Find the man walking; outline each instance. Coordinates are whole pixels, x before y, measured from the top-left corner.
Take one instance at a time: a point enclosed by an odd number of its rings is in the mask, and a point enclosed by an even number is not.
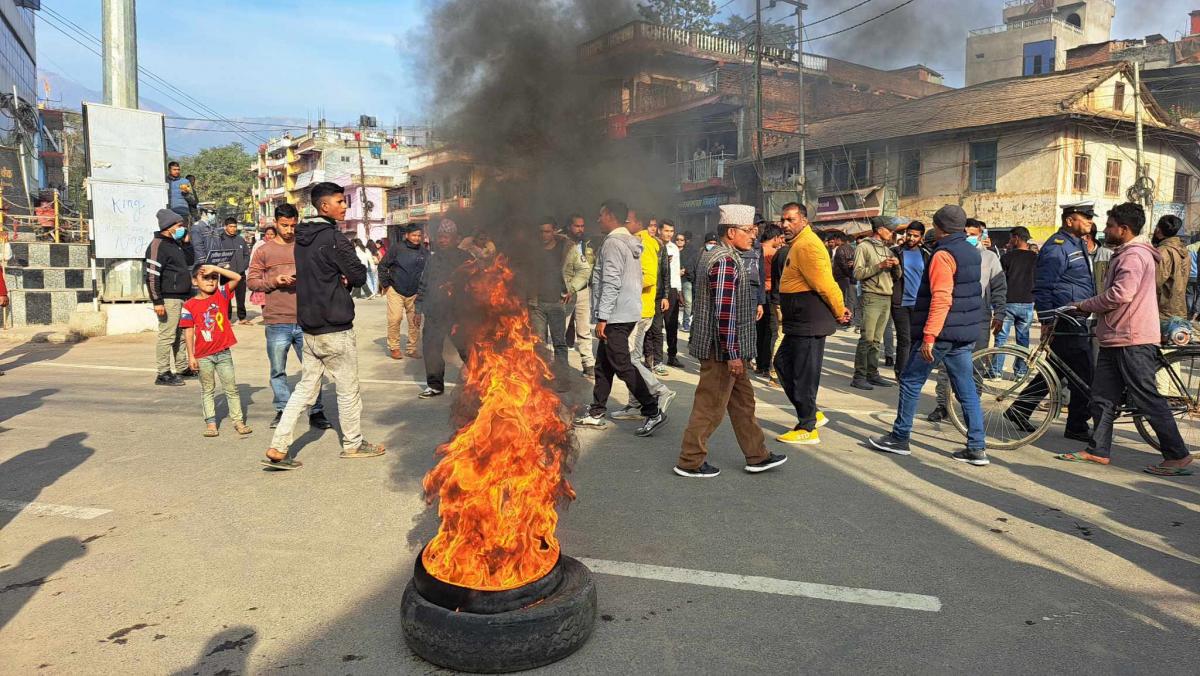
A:
[[[1077,304],[1079,312],[1099,314],[1096,334],[1101,346],[1092,388],[1091,411],[1096,426],[1086,451],[1056,455],[1059,460],[1109,465],[1114,421],[1121,403],[1127,401],[1148,421],[1159,441],[1164,461],[1143,470],[1161,476],[1181,476],[1193,474],[1192,459],[1168,406],[1156,384],[1156,374],[1162,365],[1160,323],[1155,300],[1156,268],[1162,254],[1152,246],[1135,241],[1145,226],[1145,212],[1140,205],[1126,202],[1108,211],[1105,241],[1118,246],[1103,283],[1104,292]]]
[[[183,386],[182,378],[195,377],[199,374],[189,368],[186,347],[179,325],[183,303],[191,297],[192,283],[192,268],[195,262],[192,246],[185,241],[187,229],[183,222],[184,217],[173,210],[161,209],[156,214],[159,231],[148,246],[145,257],[144,282],[158,321],[158,334],[156,344],[157,385],[170,386]]]
[[[669,306],[670,274],[670,263],[666,246],[661,239],[658,218],[651,217],[643,233],[637,233],[653,240],[652,244],[658,253],[653,311],[653,318],[643,340],[643,353],[647,367],[660,377],[669,373],[663,362],[663,334],[665,313]]]
[[[567,239],[559,233],[556,221],[551,216],[543,219],[539,227],[541,247],[531,258],[534,269],[532,275],[534,281],[529,295],[530,319],[533,335],[543,342],[548,330],[553,353],[553,371],[555,379],[560,386],[565,384],[568,365],[568,348],[565,335],[567,320],[567,306],[570,296],[566,286],[565,273],[566,260],[569,247]]]
[[[893,288],[893,276],[891,272],[899,264],[889,248],[897,223],[890,218],[876,217],[871,219],[872,235],[859,244],[855,253],[853,276],[861,285],[860,307],[862,314],[862,332],[856,349],[854,372],[850,386],[863,390],[873,390],[874,386],[891,387],[892,383],[879,374],[879,363],[880,351],[890,311]]]
[[[879,450],[900,455],[910,455],[909,440],[921,390],[934,366],[945,364],[955,396],[963,408],[968,428],[967,448],[953,453],[954,459],[978,466],[989,464],[985,448],[982,410],[972,371],[972,353],[985,310],[980,278],[981,254],[976,246],[968,243],[965,235],[966,215],[960,206],[946,205],[936,212],[933,219],[935,243],[928,267],[919,289],[912,313],[912,332],[922,337],[921,343],[913,348],[900,381],[900,395],[896,419],[889,434],[869,439],[870,445]]]
[[[707,462],[708,440],[728,412],[739,446],[746,459],[744,470],[750,473],[760,473],[782,465],[788,458],[768,452],[755,412],[755,395],[746,368],[756,354],[755,310],[758,306],[740,253],[751,250],[754,208],[746,205],[720,206],[721,215],[718,230],[719,244],[701,257],[697,274],[695,323],[688,352],[702,364],[691,416],[683,436],[681,452],[673,471],[682,477],[709,478],[720,475],[720,470]]]
[[[916,296],[929,261],[930,253],[924,246],[925,226],[921,221],[912,221],[906,228],[902,242],[891,250],[899,264],[892,268],[893,280],[892,313],[896,339],[895,374],[897,383],[905,367],[912,347],[911,313],[916,301]]]
[[[1187,250],[1179,235],[1184,223],[1179,217],[1169,214],[1161,217],[1157,223],[1152,237],[1152,241],[1160,256],[1156,276],[1156,291],[1160,320],[1165,322],[1175,317],[1183,319],[1187,318],[1187,305],[1186,298],[1188,277],[1190,273],[1190,262]]]
[[[666,254],[667,266],[667,306],[662,318],[666,336],[666,365],[675,368],[683,368],[683,364],[678,359],[678,339],[682,283],[681,274],[681,252],[675,241],[676,228],[672,221],[663,219],[659,227],[659,239]],[[663,352],[660,346],[659,353]]]
[[[239,226],[236,218],[228,217],[223,221],[223,228],[215,243],[210,243],[209,260],[201,261],[207,263],[213,263],[212,257],[217,252],[221,252],[222,261],[221,266],[238,273],[242,278],[236,287],[234,296],[236,300],[237,308],[236,314],[239,324],[247,324],[246,289],[247,284],[246,275],[250,258],[250,248],[239,232]]]
[[[644,418],[644,424],[634,433],[638,436],[649,436],[668,419],[631,357],[632,335],[643,313],[644,270],[639,259],[643,256],[642,241],[622,225],[631,219],[631,214],[624,202],[609,199],[600,208],[599,225],[605,236],[594,267],[590,284],[593,299],[591,318],[598,341],[593,401],[585,415],[575,420],[577,427],[606,428],[605,414],[614,376],[619,377],[629,390]]]
[[[819,444],[818,428],[826,424],[826,418],[817,408],[816,400],[819,388],[826,338],[835,332],[838,324],[849,324],[852,315],[845,306],[841,291],[834,277],[830,256],[820,238],[809,225],[806,207],[797,203],[787,203],[782,210],[782,220],[786,238],[791,237],[780,277],[780,305],[783,340],[775,357],[774,365],[784,392],[796,410],[797,423],[793,430],[776,438],[780,442],[801,445]]]
[[[318,216],[298,224],[295,245],[297,319],[303,331],[302,377],[285,406],[263,464],[276,469],[295,469],[302,465],[289,454],[295,425],[303,411],[317,402],[323,377],[328,374],[335,384],[342,437],[341,458],[364,458],[384,455],[384,446],[366,441],[361,432],[362,402],[360,396],[356,336],[353,326],[355,311],[351,290],[366,283],[366,269],[358,260],[352,244],[338,230],[338,222],[344,219],[347,208],[342,187],[330,182],[321,182],[311,188],[310,198]]]
[[[460,267],[472,259],[471,254],[459,248],[459,237],[456,223],[449,219],[443,219],[438,227],[434,248],[430,251],[421,276],[417,292],[416,311],[423,316],[423,333],[422,337],[427,386],[418,396],[423,399],[439,396],[444,393],[445,361],[444,356],[445,342],[449,338],[465,365],[467,358],[467,350],[464,336],[454,330],[459,318],[450,289]]]
[[[995,343],[998,348],[1006,344],[1010,333],[1015,329],[1015,339],[1018,345],[1027,349],[1030,345],[1030,332],[1034,317],[1033,293],[1037,255],[1028,248],[1032,236],[1027,228],[1019,225],[1010,232],[1011,249],[1000,258],[1007,284],[1007,295],[1002,329],[996,335]],[[1016,359],[1013,374],[1019,379],[1027,373],[1028,367],[1024,359]],[[993,367],[994,374],[1002,375],[1004,370],[1004,357],[998,357]]]
[[[303,330],[297,320],[295,247],[295,230],[298,220],[298,212],[294,205],[284,203],[276,207],[274,214],[276,237],[257,247],[252,255],[248,271],[248,285],[252,291],[265,293],[266,300],[263,310],[263,317],[275,416],[269,427],[276,430],[291,395],[287,377],[288,350],[294,351],[297,359],[303,361],[304,345]],[[323,412],[323,404],[318,394],[309,412],[309,426],[322,430],[333,428]]]
[[[1094,205],[1090,201],[1062,206],[1062,228],[1040,248],[1035,272],[1034,299],[1036,312],[1040,315],[1065,306],[1076,305],[1096,294],[1090,259],[1082,236],[1094,227]],[[1087,326],[1077,327],[1060,322],[1055,326],[1050,348],[1083,383],[1093,382],[1093,359]],[[1076,386],[1075,381],[1060,373],[1059,377],[1069,384],[1070,398],[1064,438],[1089,443],[1089,393]],[[1027,432],[1033,432],[1028,418],[1049,391],[1040,374],[1025,389],[1004,415],[1007,420]],[[1054,320],[1048,316],[1043,321],[1044,326]]]
[[[416,303],[420,280],[428,258],[428,252],[422,244],[424,233],[421,224],[412,224],[406,229],[401,242],[389,248],[379,265],[380,283],[387,301],[387,345],[390,357],[397,360],[401,359],[401,329],[406,317],[408,322],[407,345],[407,356],[414,359],[421,358],[418,349],[422,320],[416,309]]]
[[[575,341],[575,348],[580,357],[583,375],[589,378],[595,378],[594,342],[591,329],[591,305],[592,301],[590,283],[592,273],[596,260],[596,254],[591,242],[586,238],[586,221],[580,214],[571,214],[567,233],[571,241],[563,272],[568,292],[572,294],[573,306],[568,306],[568,315],[574,317]]]

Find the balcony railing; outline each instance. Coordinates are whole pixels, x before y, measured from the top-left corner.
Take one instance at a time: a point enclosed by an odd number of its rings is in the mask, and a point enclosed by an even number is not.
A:
[[[690,31],[642,21],[635,21],[583,44],[578,48],[579,57],[584,60],[591,59],[622,45],[639,40],[726,57],[742,61],[749,61],[753,56],[750,45],[739,40],[695,31]],[[764,50],[764,57],[783,63],[796,63],[795,50],[767,46]],[[815,71],[827,71],[827,59],[816,55],[804,54],[803,67]]]
[[[705,183],[717,180],[724,180],[727,169],[727,163],[735,158],[733,154],[724,153],[712,155],[706,155],[674,164],[676,182],[680,184]]]
[[[1051,24],[1073,32],[1083,34],[1081,28],[1049,16],[1041,17],[1012,22],[1000,25],[977,29],[969,31],[969,36],[976,36],[993,34],[1013,30],[1018,30],[1044,24]]]

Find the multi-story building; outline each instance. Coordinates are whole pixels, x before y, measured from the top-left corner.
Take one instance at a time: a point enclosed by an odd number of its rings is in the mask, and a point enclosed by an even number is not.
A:
[[[40,181],[40,140],[38,114],[36,107],[36,71],[35,10],[40,4],[29,0],[0,0],[0,93],[8,102],[4,104],[4,114],[0,116],[0,194],[11,215],[29,214],[29,195],[36,195]],[[11,101],[14,90],[17,97],[17,101]]]
[[[966,41],[966,86],[1010,77],[1037,75],[1067,68],[1066,51],[1074,47],[1108,40],[1116,8],[1114,0],[1005,0],[1003,7],[1003,24],[971,30]]]
[[[387,196],[388,220],[394,238],[399,230],[411,224],[423,224],[430,235],[428,226],[435,225],[444,217],[461,223],[463,234],[471,234],[478,225],[468,222],[473,199],[486,175],[485,170],[468,155],[452,148],[439,148],[412,155],[409,164],[407,185],[389,191]]]
[[[732,162],[754,153],[758,143],[756,61],[745,43],[733,39],[636,21],[586,42],[578,48],[578,63],[585,76],[599,77],[602,92],[597,113],[606,123],[610,137],[633,139],[672,167],[677,194],[673,209],[686,229],[703,231],[716,206],[729,201],[739,192],[754,196],[752,203],[758,203],[763,188],[796,190],[796,186],[737,186],[727,170]],[[809,120],[886,106],[947,90],[939,74],[920,65],[888,72],[814,54],[799,55],[793,50],[766,48],[762,68],[762,130],[768,144],[793,135],[799,127],[800,91],[799,73],[803,71],[804,111]]]
[[[810,125],[806,156],[809,182],[819,194],[811,218],[818,229],[837,228],[852,233],[869,231],[866,219],[879,215],[894,215],[927,221],[944,203],[958,204],[996,230],[1024,225],[1042,239],[1058,228],[1059,204],[1095,200],[1098,214],[1127,198],[1138,177],[1132,69],[1128,64],[1106,64],[1074,70],[994,81],[903,103],[882,111],[871,111],[820,121]],[[1144,129],[1143,174],[1153,182],[1152,219],[1168,213],[1180,215],[1191,228],[1200,216],[1196,194],[1200,162],[1200,134],[1173,124],[1144,86],[1139,99]],[[765,152],[767,176],[783,176],[798,149],[793,142]],[[738,178],[754,173],[751,166],[738,165]]]

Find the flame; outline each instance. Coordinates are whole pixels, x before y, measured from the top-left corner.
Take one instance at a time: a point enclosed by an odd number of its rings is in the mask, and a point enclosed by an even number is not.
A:
[[[517,588],[547,575],[559,558],[559,544],[555,536],[558,502],[573,499],[576,493],[562,475],[573,444],[573,430],[556,395],[546,383],[553,376],[545,360],[537,353],[526,306],[520,294],[514,292],[512,271],[502,255],[490,263],[466,265],[463,303],[471,307],[466,315],[479,322],[464,371],[464,385],[459,405],[478,403],[476,416],[460,427],[451,440],[437,449],[441,459],[422,481],[427,499],[439,498],[440,530],[422,554],[426,571],[441,581],[471,589],[497,591]]]

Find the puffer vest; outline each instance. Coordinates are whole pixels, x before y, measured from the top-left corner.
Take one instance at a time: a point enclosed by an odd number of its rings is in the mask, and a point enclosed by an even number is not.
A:
[[[957,233],[943,238],[936,243],[932,252],[947,251],[954,258],[956,266],[952,303],[943,328],[936,339],[957,342],[974,342],[979,338],[980,325],[984,318],[984,303],[981,284],[981,253],[967,242],[965,234]],[[911,317],[912,330],[915,340],[924,333],[924,328],[928,318],[932,295],[929,276],[930,271],[928,265],[922,277]]]
[[[725,258],[733,261],[737,271],[737,276],[734,293],[739,356],[744,361],[756,358],[755,315],[757,304],[753,296],[746,269],[738,252],[725,244],[719,244],[711,250],[701,255],[693,287],[693,321],[691,339],[689,343],[689,354],[699,360],[715,359],[721,361],[728,359],[718,333],[718,320],[715,309],[715,294],[710,285],[712,267],[719,260]]]

